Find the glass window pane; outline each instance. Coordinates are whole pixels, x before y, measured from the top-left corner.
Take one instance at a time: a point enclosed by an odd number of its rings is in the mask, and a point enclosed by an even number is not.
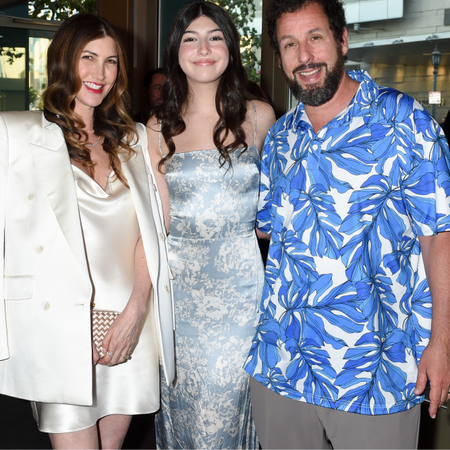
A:
[[[0,110],[5,111],[27,109],[26,76],[27,76],[26,69],[27,60],[26,47],[26,40],[27,30],[23,30],[4,27],[0,27]]]
[[[43,109],[43,104],[42,95],[47,85],[46,56],[48,47],[50,44],[51,40],[47,38],[35,37],[30,37],[29,40],[29,109],[32,110]]]

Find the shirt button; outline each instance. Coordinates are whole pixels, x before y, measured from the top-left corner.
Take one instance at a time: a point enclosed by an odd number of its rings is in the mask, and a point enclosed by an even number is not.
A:
[[[319,145],[315,144],[311,147],[315,150],[317,150],[318,146]]]
[[[170,293],[170,289],[168,285],[165,285],[164,287],[167,293]]]
[[[40,245],[39,245],[35,247],[35,252],[38,253],[39,253],[43,252],[43,247]]]
[[[164,241],[165,240],[165,236],[164,233],[160,232],[159,235],[160,240]]]
[[[45,302],[43,303],[42,304],[42,308],[45,310],[49,310],[51,306],[49,302]]]
[[[157,192],[157,187],[153,182],[152,186],[154,191]]]
[[[28,198],[30,201],[34,200],[35,196],[35,195],[34,193],[30,193],[28,196]]]

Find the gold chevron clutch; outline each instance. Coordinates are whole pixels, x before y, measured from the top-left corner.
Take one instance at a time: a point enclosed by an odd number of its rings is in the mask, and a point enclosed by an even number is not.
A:
[[[92,338],[95,346],[101,358],[105,355],[101,350],[103,340],[108,330],[120,313],[116,311],[108,310],[102,310],[92,309]]]

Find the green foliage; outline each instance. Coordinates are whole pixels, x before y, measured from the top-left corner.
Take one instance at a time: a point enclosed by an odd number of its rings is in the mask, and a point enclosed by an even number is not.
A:
[[[34,104],[39,97],[39,93],[31,86],[29,86],[29,102],[30,104]]]
[[[241,50],[242,60],[249,79],[259,84],[260,80],[259,72],[261,61],[257,59],[256,50],[261,48],[261,39],[254,27],[251,27],[251,23],[255,16],[256,8],[254,0],[215,0],[214,2],[226,10],[229,14],[237,28],[241,37]]]
[[[64,20],[77,13],[88,13],[97,14],[97,0],[33,0],[35,1],[28,1],[29,17],[36,18],[41,18],[51,20]]]
[[[40,91],[36,90],[31,86],[29,86],[29,109],[32,110],[43,110],[44,108],[43,93],[45,92],[46,86],[45,84]]]
[[[7,58],[6,62],[10,65],[12,65],[16,59],[18,59],[24,56],[24,52],[17,51],[15,47],[0,47],[0,56],[6,56]]]

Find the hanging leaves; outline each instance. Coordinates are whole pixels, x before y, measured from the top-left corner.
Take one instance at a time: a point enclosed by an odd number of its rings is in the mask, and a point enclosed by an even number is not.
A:
[[[46,19],[51,20],[64,20],[77,13],[90,13],[97,14],[97,0],[33,0],[35,1],[28,1],[29,17]]]
[[[252,26],[252,22],[256,14],[255,0],[216,0],[214,2],[226,10],[232,19],[241,37],[240,47],[243,64],[247,72],[249,79],[259,84],[260,78],[260,66],[261,62],[257,56],[256,51],[261,48],[261,37],[257,34],[257,30]]]

